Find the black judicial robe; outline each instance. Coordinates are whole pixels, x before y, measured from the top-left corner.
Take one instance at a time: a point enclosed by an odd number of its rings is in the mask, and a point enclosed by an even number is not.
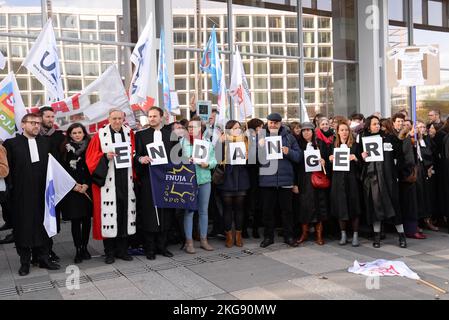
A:
[[[160,226],[158,224],[155,207],[152,196],[151,179],[150,181],[149,165],[143,165],[138,161],[139,157],[148,156],[147,145],[154,142],[154,134],[155,130],[152,128],[147,128],[147,129],[137,132],[135,136],[136,152],[134,160],[137,177],[136,191],[137,199],[137,228],[142,231],[147,232],[151,232],[168,231],[171,226],[171,215],[173,214],[173,210],[169,209],[164,209],[158,208],[158,214]],[[172,132],[170,127],[164,126],[161,130],[163,142],[169,159],[171,150],[178,141],[170,141],[171,134]]]
[[[342,172],[332,171],[332,179],[330,195],[330,214],[340,220],[347,221],[361,215],[362,210],[360,186],[360,159],[357,161],[350,161],[350,172]],[[357,156],[357,147],[354,143],[350,148],[350,154],[353,154]],[[334,149],[333,144],[330,149],[330,155],[333,155]]]
[[[398,176],[396,164],[397,159],[401,157],[402,151],[402,144],[396,136],[392,135],[383,136],[384,152],[384,162],[363,162],[361,175],[363,190],[363,194],[365,202],[367,223],[371,225],[375,222],[383,221],[387,219],[394,218],[394,224],[401,224],[402,220],[400,208],[398,180]],[[362,136],[360,136],[360,140],[358,144],[358,155],[363,154]],[[391,149],[386,147],[387,144]]]
[[[46,178],[48,159],[49,154],[51,150],[51,145],[48,140],[40,136],[36,137],[36,141],[40,162],[32,163],[29,149],[28,138],[22,135],[17,135],[16,137],[5,141],[3,145],[7,150],[7,154],[10,171],[7,181],[11,192],[11,216],[16,246],[21,247],[37,247],[45,245],[49,239],[44,227],[45,196]]]

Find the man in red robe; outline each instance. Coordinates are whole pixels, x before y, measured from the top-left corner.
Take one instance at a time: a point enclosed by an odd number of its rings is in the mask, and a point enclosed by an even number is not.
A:
[[[103,240],[106,256],[105,263],[110,264],[115,262],[115,257],[131,262],[132,257],[128,255],[128,236],[136,234],[136,198],[134,192],[134,180],[135,176],[132,162],[135,146],[134,133],[128,126],[124,125],[125,116],[122,111],[114,109],[109,112],[109,124],[100,130],[92,139],[86,152],[86,163],[91,174],[93,182],[92,186],[94,207],[93,220],[93,237],[97,240]]]

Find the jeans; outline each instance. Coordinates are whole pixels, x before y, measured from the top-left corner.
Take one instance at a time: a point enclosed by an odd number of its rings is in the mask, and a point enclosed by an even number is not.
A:
[[[198,187],[198,211],[199,215],[200,235],[201,239],[207,239],[208,223],[208,209],[209,201],[211,190],[211,183],[206,183]],[[190,211],[186,210],[184,217],[184,229],[186,240],[192,240],[193,219],[194,211]]]

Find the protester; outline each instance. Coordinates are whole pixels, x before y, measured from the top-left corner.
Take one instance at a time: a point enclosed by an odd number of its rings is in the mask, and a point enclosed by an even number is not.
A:
[[[214,251],[213,247],[209,244],[207,239],[208,227],[208,209],[211,190],[211,170],[213,170],[217,164],[213,145],[211,143],[207,160],[201,163],[195,163],[195,169],[198,188],[198,192],[197,196],[198,200],[198,206],[200,233],[200,247],[207,251]],[[193,164],[193,148],[195,139],[203,140],[202,133],[201,119],[198,117],[193,117],[188,125],[188,137],[183,138],[181,141],[183,157],[188,159]],[[195,252],[192,234],[193,224],[193,219],[194,211],[186,210],[184,214],[185,251],[190,254],[194,254]]]
[[[91,177],[86,162],[86,151],[90,140],[85,127],[79,123],[73,123],[66,131],[67,136],[66,141],[61,150],[61,158],[63,166],[77,183],[74,189],[68,193],[61,203],[62,219],[71,221],[71,230],[72,236],[76,250],[74,261],[76,263],[80,263],[84,260],[90,260],[91,256],[87,248],[91,229],[92,207]]]
[[[40,107],[39,112],[42,118],[42,124],[40,130],[40,135],[49,139],[51,144],[51,151],[55,158],[61,163],[60,154],[60,148],[65,140],[65,136],[63,131],[55,129],[55,113],[52,107],[45,106],[41,108]],[[54,262],[59,262],[59,258],[53,250],[53,240],[54,239],[50,238],[50,260]],[[60,208],[61,207],[57,206],[56,211],[57,231],[60,232]]]
[[[399,235],[399,244],[401,248],[406,248],[407,244],[400,210],[398,184],[398,176],[395,164],[401,153],[401,144],[391,135],[387,134],[383,135],[380,129],[380,119],[375,116],[371,116],[366,119],[364,132],[357,139],[359,153],[364,161],[363,164],[361,177],[363,186],[366,211],[366,219],[368,224],[373,226],[374,236],[373,247],[380,248],[380,241],[381,223],[389,219],[393,219],[397,231]],[[362,148],[363,138],[372,136],[378,136],[382,137],[384,153],[384,162],[366,162],[365,159],[370,155]]]
[[[407,121],[402,113],[400,113],[393,115],[392,120],[396,135],[400,142],[401,150],[397,163],[399,186],[400,205],[406,236],[410,238],[419,239],[425,239],[426,237],[422,234],[418,232],[418,208],[416,187],[417,167],[412,138],[414,135],[412,129],[414,128],[403,124]]]
[[[234,120],[229,120],[225,127],[225,132],[221,139],[224,152],[224,182],[216,187],[220,190],[224,207],[224,224],[226,239],[226,247],[231,248],[234,244],[238,247],[243,247],[242,233],[245,208],[245,201],[247,193],[250,187],[248,169],[246,165],[231,165],[231,158],[234,156],[230,154],[230,143],[243,142],[245,146],[245,157],[248,158],[248,141],[242,130],[240,123]],[[233,222],[235,226],[235,236],[233,233]]]
[[[360,177],[360,165],[357,156],[357,147],[351,131],[347,123],[340,123],[337,127],[335,143],[331,149],[331,155],[329,159],[331,163],[335,161],[333,153],[333,148],[341,148],[343,145],[350,149],[350,172],[332,171],[332,181],[330,195],[330,212],[334,217],[338,218],[341,231],[340,245],[345,245],[347,242],[347,222],[351,221],[353,230],[352,247],[359,247],[358,233],[359,229],[359,220],[362,210],[359,179]]]
[[[299,220],[302,230],[301,237],[295,242],[299,245],[308,240],[310,225],[311,224],[315,225],[316,241],[317,245],[324,245],[323,232],[323,222],[328,218],[328,190],[315,188],[312,184],[312,173],[306,172],[305,167],[304,159],[303,157],[299,163],[298,169],[297,184],[293,190],[293,192],[299,194],[299,203],[300,209]],[[318,145],[315,133],[315,129],[312,123],[307,122],[302,124],[302,128],[299,145],[300,150],[303,152],[310,149],[319,150],[319,145]],[[321,158],[320,162],[322,167],[324,168],[326,164],[325,159]]]
[[[42,119],[41,115],[31,114],[26,114],[20,122],[24,133],[5,141],[3,145],[6,149],[10,172],[7,181],[11,194],[12,223],[16,248],[21,264],[19,271],[20,276],[28,275],[30,271],[31,252],[33,248],[39,262],[39,267],[55,271],[61,267],[57,264],[52,262],[49,257],[50,247],[50,240],[44,226],[46,175],[49,153],[52,151],[50,141],[39,135]],[[28,196],[24,202],[24,195]]]
[[[4,225],[0,227],[0,231],[12,229],[9,205],[9,201],[8,197],[9,193],[7,190],[7,186],[5,180],[9,173],[9,167],[7,159],[7,153],[5,148],[0,144],[0,204],[2,211],[2,216],[4,223]],[[14,243],[14,238],[12,233],[7,235],[4,239],[0,240],[0,244]]]
[[[267,117],[268,123],[264,129],[265,133],[265,137],[281,137],[282,143],[282,159],[278,160],[267,160],[267,154],[268,150],[265,149],[266,141],[264,137],[259,140],[259,149],[261,165],[259,172],[259,182],[261,198],[263,199],[263,209],[264,239],[260,245],[263,249],[274,243],[274,233],[276,213],[280,212],[282,221],[284,241],[288,245],[293,247],[297,246],[293,236],[292,190],[294,185],[294,166],[302,160],[303,154],[299,147],[295,138],[287,131],[286,127],[282,126],[282,118],[280,114],[276,113],[272,113]]]
[[[428,136],[426,126],[423,122],[418,121],[416,126],[417,132],[417,137],[418,141],[415,145],[418,165],[416,189],[417,189],[418,218],[422,220],[427,228],[433,231],[438,231],[439,229],[433,225],[432,217],[436,216],[435,210],[435,206],[432,200],[432,191],[434,191],[433,162],[433,155],[432,151],[433,149],[432,142],[429,135]]]
[[[248,121],[248,130],[246,133],[248,140],[248,147],[249,159],[247,168],[248,168],[250,183],[250,188],[248,192],[247,200],[246,212],[244,220],[242,236],[244,239],[247,235],[247,229],[250,225],[252,229],[252,237],[256,239],[260,239],[259,228],[262,223],[262,207],[259,198],[259,176],[258,153],[258,138],[264,124],[262,120],[255,118]]]
[[[173,210],[169,209],[156,209],[152,197],[152,190],[149,166],[153,160],[148,153],[146,145],[156,142],[163,142],[164,147],[169,161],[171,161],[171,152],[173,147],[177,142],[177,137],[172,137],[172,131],[170,127],[162,125],[163,113],[161,108],[157,107],[153,107],[148,111],[149,128],[141,131],[136,134],[136,152],[134,160],[138,177],[138,214],[137,221],[139,230],[142,231],[144,239],[144,248],[147,259],[152,260],[156,259],[156,254],[158,253],[166,257],[173,257],[173,254],[167,248],[167,234],[170,229],[173,218]]]
[[[440,110],[430,110],[428,114],[428,119],[430,124],[438,124],[442,123],[441,118],[441,114]]]
[[[111,108],[109,112],[108,125],[101,129],[90,141],[86,154],[86,163],[92,176],[92,186],[94,206],[93,219],[93,235],[95,240],[103,240],[106,257],[104,263],[109,264],[115,263],[115,257],[127,261],[134,260],[128,253],[128,236],[136,234],[136,197],[134,193],[134,171],[132,166],[125,168],[117,168],[114,160],[117,156],[114,150],[114,144],[125,143],[131,147],[131,158],[135,148],[134,133],[128,126],[124,125],[125,115],[121,110]]]

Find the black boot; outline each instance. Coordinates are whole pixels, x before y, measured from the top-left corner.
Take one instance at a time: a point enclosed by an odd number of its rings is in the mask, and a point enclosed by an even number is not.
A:
[[[380,232],[375,232],[374,235],[373,247],[376,248],[380,248],[381,245],[380,244],[381,236]]]
[[[399,246],[402,248],[407,248],[406,236],[405,233],[399,233]]]
[[[54,263],[58,263],[60,260],[60,259],[53,250],[50,250],[49,259],[50,261]]]
[[[74,260],[75,264],[81,263],[83,260],[82,255],[82,251],[81,247],[76,247],[76,254]]]
[[[83,245],[81,248],[81,256],[83,260],[90,260],[91,258],[91,256],[87,249],[87,245]]]
[[[248,239],[249,237],[248,231],[247,228],[243,228],[242,233],[242,238],[244,239]]]
[[[252,232],[252,237],[255,239],[259,239],[260,237],[260,235],[257,227],[253,227]]]

